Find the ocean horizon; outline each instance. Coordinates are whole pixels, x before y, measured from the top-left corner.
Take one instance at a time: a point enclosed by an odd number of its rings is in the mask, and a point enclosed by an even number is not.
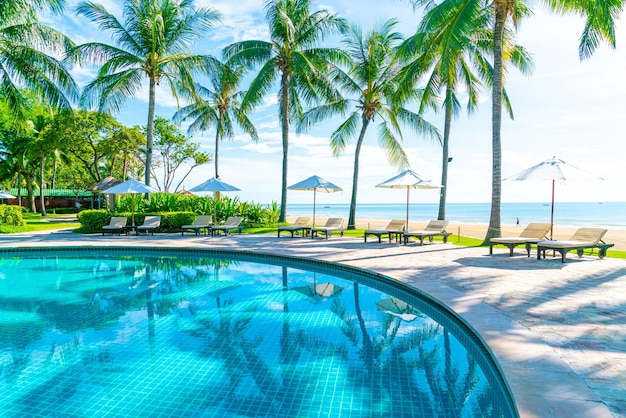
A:
[[[556,202],[554,210],[554,225],[579,227],[583,226],[613,228],[626,228],[626,202]],[[501,203],[501,224],[515,224],[518,217],[521,226],[531,222],[550,222],[551,205],[542,201],[532,203]],[[446,208],[446,219],[451,222],[474,224],[489,224],[491,203],[447,203]],[[357,220],[379,220],[388,221],[392,219],[406,219],[406,204],[395,203],[393,204],[357,204],[356,213]],[[438,218],[438,203],[411,203],[409,207],[409,221],[427,221]],[[316,204],[316,218],[342,217],[348,219],[350,204]],[[311,216],[313,212],[313,204],[287,204],[287,216]]]

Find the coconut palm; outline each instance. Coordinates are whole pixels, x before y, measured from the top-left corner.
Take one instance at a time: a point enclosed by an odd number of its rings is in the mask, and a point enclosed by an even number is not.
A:
[[[526,6],[524,0],[444,0],[438,7],[449,7],[461,3],[466,3],[474,7],[483,7],[492,12],[491,26],[493,30],[493,61],[492,116],[492,196],[490,220],[487,233],[484,242],[488,243],[491,238],[501,236],[501,219],[500,215],[501,203],[501,128],[503,97],[504,55],[506,50],[503,46],[506,28],[511,23],[515,29],[521,18],[530,14],[530,10]],[[585,19],[585,26],[579,42],[579,55],[581,59],[589,58],[603,40],[615,48],[615,20],[624,7],[625,0],[590,1],[570,0],[542,0],[541,2],[557,13],[571,13],[579,15]],[[416,7],[424,5],[431,6],[435,4],[433,0],[410,0]]]
[[[488,28],[491,14],[488,10],[466,2],[458,2],[452,6],[434,8],[425,15],[416,34],[406,40],[400,49],[402,55],[415,57],[403,70],[403,81],[399,93],[403,94],[405,89],[412,89],[415,83],[423,76],[427,76],[420,105],[420,114],[431,108],[436,111],[440,96],[444,113],[444,132],[443,136],[441,188],[438,216],[440,220],[445,219],[449,152],[452,119],[457,117],[461,109],[461,100],[456,93],[462,89],[467,96],[467,110],[470,115],[478,105],[481,82],[492,85],[493,69],[489,61],[493,51],[492,37]],[[507,63],[514,66],[524,74],[529,74],[533,67],[532,59],[523,47],[514,44],[513,35],[509,30],[505,32],[505,43]],[[503,100],[510,117],[514,118],[510,102],[505,90],[503,90]]]
[[[78,97],[78,88],[62,61],[73,45],[69,38],[57,31],[38,22],[36,12],[47,7],[57,11],[62,10],[63,0],[17,0],[0,2],[0,68],[0,94],[6,99],[10,110],[18,120],[25,118],[24,112],[29,102],[23,86],[27,87],[54,108],[71,108],[71,102]]]
[[[252,122],[248,117],[246,110],[240,105],[245,93],[238,89],[244,74],[244,67],[238,67],[234,68],[216,60],[214,65],[216,70],[209,75],[213,90],[200,85],[196,85],[196,91],[200,100],[181,109],[174,115],[174,120],[180,121],[193,120],[188,130],[189,135],[215,127],[216,131],[215,138],[215,151],[214,156],[215,178],[219,179],[218,163],[219,147],[220,140],[226,138],[231,140],[234,136],[234,122],[254,140],[258,140],[258,133]]]
[[[201,71],[206,72],[210,66],[207,57],[193,53],[190,48],[220,18],[217,12],[207,8],[194,8],[192,0],[124,0],[123,23],[101,5],[91,2],[83,2],[78,5],[77,12],[96,23],[102,31],[111,33],[116,46],[95,42],[83,44],[77,47],[77,52],[88,61],[102,65],[96,78],[85,87],[81,99],[81,104],[90,107],[95,107],[104,112],[116,112],[133,97],[138,94],[144,82],[148,81],[149,89],[146,139],[145,184],[150,185],[156,94],[156,86],[165,81],[177,101],[182,94],[193,95],[193,76]]]
[[[341,32],[346,26],[344,20],[326,10],[310,11],[311,0],[265,0],[266,17],[270,31],[270,41],[251,40],[231,44],[224,49],[224,56],[235,64],[261,65],[260,70],[253,80],[242,102],[243,109],[251,109],[260,103],[279,78],[278,105],[282,133],[282,147],[283,151],[282,170],[281,202],[279,222],[285,222],[287,200],[287,186],[289,129],[290,123],[300,119],[303,112],[303,104],[321,100],[333,100],[335,93],[331,83],[325,75],[330,64],[342,61],[343,53],[339,48],[323,48],[318,46],[326,36]]]
[[[408,102],[419,98],[420,90],[412,89],[400,98],[396,93],[402,63],[396,59],[395,48],[402,39],[400,34],[393,30],[398,21],[392,19],[383,23],[379,29],[372,30],[365,37],[358,26],[353,26],[344,42],[351,61],[351,66],[346,74],[337,74],[336,81],[347,96],[312,109],[305,114],[300,127],[305,129],[339,113],[344,113],[353,105],[353,109],[346,120],[330,136],[332,153],[337,156],[345,149],[350,140],[356,136],[351,202],[349,212],[348,229],[354,229],[355,225],[360,153],[369,126],[377,116],[380,120],[378,127],[379,143],[386,151],[390,163],[401,170],[409,166],[408,158],[401,145],[402,136],[401,123],[408,125],[417,133],[423,134],[431,138],[440,139],[438,130],[417,114],[405,107]]]

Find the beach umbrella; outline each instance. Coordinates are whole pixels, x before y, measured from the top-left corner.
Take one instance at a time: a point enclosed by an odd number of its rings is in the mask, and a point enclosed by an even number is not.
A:
[[[555,204],[555,182],[557,181],[594,179],[599,180],[603,179],[585,171],[553,156],[552,158],[541,162],[527,169],[504,179],[506,181],[546,180],[551,180],[552,185],[551,206],[550,235],[551,240],[553,237],[554,210]]]
[[[394,297],[388,299],[382,300],[376,303],[377,309],[382,312],[398,317],[408,322],[412,321],[418,317],[422,315],[422,313],[414,307],[399,299]]]
[[[392,178],[375,186],[376,187],[398,189],[406,189],[406,227],[408,230],[409,220],[409,194],[411,189],[436,189],[444,187],[444,186],[436,184],[428,180],[424,180],[415,172],[409,169],[404,171]]]
[[[17,198],[6,191],[0,191],[0,199],[12,199]]]
[[[103,191],[108,189],[116,185],[121,183],[121,181],[111,176],[108,176],[103,179],[94,185],[93,185],[91,189],[94,194],[98,194],[98,210],[101,206],[101,195]]]
[[[231,185],[216,178],[211,178],[203,183],[194,187],[188,191],[194,193],[203,192],[220,192],[237,191],[241,190]],[[214,202],[214,210],[213,223],[217,222],[216,202]]]
[[[141,194],[158,192],[159,191],[143,183],[133,179],[131,179],[124,182],[118,184],[103,191],[103,193],[108,194],[113,194],[117,195],[122,194]],[[131,201],[131,221],[133,226],[135,225],[134,214],[134,209],[135,203],[134,198]]]
[[[288,187],[288,189],[293,190],[298,190],[313,191],[313,227],[315,227],[316,199],[316,194],[318,191],[327,193],[331,193],[336,192],[344,190],[338,186],[323,179],[316,175],[314,175],[300,182]]]

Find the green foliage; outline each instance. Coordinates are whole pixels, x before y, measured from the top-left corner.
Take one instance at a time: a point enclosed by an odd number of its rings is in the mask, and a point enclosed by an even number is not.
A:
[[[173,212],[181,209],[179,203],[181,195],[172,194],[168,193],[155,193],[150,195],[150,201],[146,209],[149,212]]]
[[[2,204],[4,205],[0,205],[0,225],[20,226],[24,226],[26,223],[23,218],[21,207],[13,205],[6,205]]]
[[[181,133],[178,126],[169,120],[162,117],[157,117],[154,126],[154,142],[153,149],[155,153],[155,158],[151,167],[151,172],[159,188],[167,192],[172,189],[172,185],[177,172],[184,164],[188,167],[187,171],[182,177],[181,183],[188,176],[193,169],[210,161],[211,157],[209,154],[199,151],[200,143],[191,142],[189,138]],[[175,189],[176,191],[180,185],[180,181]]]
[[[81,225],[76,231],[80,233],[93,233],[100,232],[103,226],[109,224],[111,218],[115,216],[127,216],[129,224],[131,221],[131,213],[127,212],[116,213],[103,210],[85,210],[78,213],[77,218]],[[149,215],[161,216],[161,225],[159,230],[163,232],[176,232],[180,231],[181,226],[193,223],[197,215],[192,212],[147,212],[145,213],[135,213],[135,224],[139,225],[143,224],[145,217]]]
[[[105,210],[85,210],[77,213],[77,218],[81,225],[76,232],[87,233],[100,232],[103,226],[109,224],[111,218],[114,214]]]

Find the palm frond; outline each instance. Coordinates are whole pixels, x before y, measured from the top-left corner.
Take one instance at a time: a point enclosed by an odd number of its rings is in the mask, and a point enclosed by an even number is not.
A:
[[[354,137],[356,133],[358,124],[362,119],[360,114],[358,111],[354,111],[345,121],[341,123],[337,129],[331,134],[330,140],[330,144],[333,155],[338,156],[344,150],[350,139]]]

